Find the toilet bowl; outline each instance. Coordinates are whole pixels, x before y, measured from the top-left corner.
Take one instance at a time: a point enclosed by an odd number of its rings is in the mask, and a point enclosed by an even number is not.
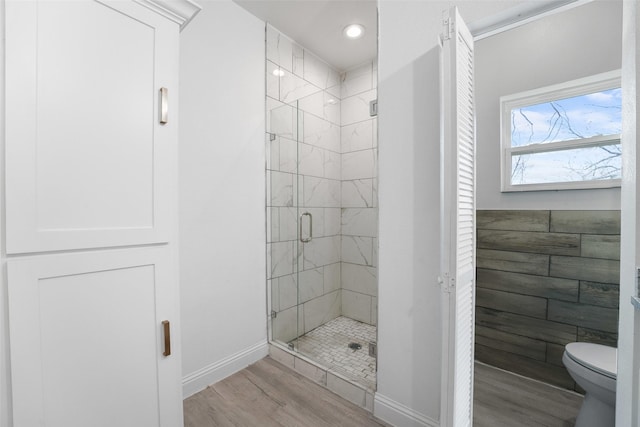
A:
[[[617,349],[612,347],[589,343],[576,343],[567,343],[562,360],[570,375],[586,392],[585,397],[576,421],[575,427],[615,427],[615,420],[616,379],[617,373]]]

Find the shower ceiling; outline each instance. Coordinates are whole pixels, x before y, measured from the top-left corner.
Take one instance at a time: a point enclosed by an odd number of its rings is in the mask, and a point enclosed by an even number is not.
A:
[[[377,4],[375,0],[338,1],[334,0],[235,0],[235,2],[259,18],[269,23],[315,54],[323,59],[338,70],[343,71],[377,57]],[[344,37],[343,30],[346,26],[357,22],[365,27],[365,32],[363,36],[355,40],[349,40]]]

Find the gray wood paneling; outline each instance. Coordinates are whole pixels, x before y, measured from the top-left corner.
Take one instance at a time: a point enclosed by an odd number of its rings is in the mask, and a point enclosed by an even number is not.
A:
[[[582,396],[575,393],[521,377],[480,363],[476,363],[475,370],[474,397],[474,414],[473,427],[570,427],[574,425],[576,417],[583,400]]]
[[[494,349],[480,345],[476,345],[475,350],[476,360],[495,366],[499,366],[504,369],[535,379],[539,380],[562,387],[572,389],[575,383],[569,375],[565,368],[549,364],[518,355]]]
[[[543,254],[580,256],[580,235],[576,234],[531,232],[517,231],[487,230],[477,230],[477,244],[478,248]]]
[[[479,210],[476,215],[477,229],[511,230],[518,231],[540,231],[545,232],[549,231],[549,211],[532,211],[528,210],[524,211],[513,210],[507,211],[501,210],[497,211],[491,210]]]
[[[524,315],[538,318],[545,319],[547,314],[547,299],[538,297],[513,293],[477,287],[476,296],[476,305],[482,307]]]
[[[595,235],[583,234],[581,244],[581,256],[589,258],[599,258],[615,260],[620,260],[620,235]]]
[[[579,302],[593,305],[611,308],[619,308],[619,285],[613,284],[597,283],[585,281],[580,281],[580,293]]]
[[[477,249],[476,255],[477,259],[476,266],[480,268],[545,276],[548,275],[549,267],[549,255],[514,252],[485,249]]]
[[[579,281],[567,279],[529,275],[524,274],[481,269],[477,269],[477,286],[480,287],[512,292],[528,295],[572,301],[578,302]]]
[[[476,323],[477,325],[531,338],[564,345],[570,342],[576,341],[577,333],[577,328],[576,326],[509,313],[488,309],[481,307],[477,307],[476,312]]]
[[[557,344],[547,343],[546,362],[558,366],[564,366],[562,359],[564,353],[565,347]]]
[[[476,343],[488,347],[522,355],[534,359],[544,361],[546,357],[546,343],[542,341],[529,338],[477,325],[476,328]]]
[[[557,211],[551,212],[550,232],[573,233],[600,234],[620,234],[620,211]]]
[[[590,329],[588,328],[578,327],[578,341],[583,342],[589,342],[598,344],[607,345],[614,347],[617,347],[618,335],[617,331],[614,333]]]
[[[614,309],[589,305],[555,300],[550,300],[548,307],[548,320],[594,329],[602,330],[608,332],[617,332],[618,326],[618,310]]]
[[[556,277],[576,279],[597,282],[615,284],[619,284],[619,277],[620,265],[619,261],[589,258],[558,256],[552,256],[550,263],[550,275]]]

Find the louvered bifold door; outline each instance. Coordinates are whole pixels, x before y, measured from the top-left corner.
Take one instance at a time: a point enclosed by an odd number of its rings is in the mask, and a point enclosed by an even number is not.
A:
[[[443,163],[442,168],[443,190],[443,274],[445,278],[446,320],[445,339],[443,387],[447,401],[443,406],[443,425],[462,427],[472,425],[473,389],[475,278],[475,131],[473,65],[473,38],[457,11],[454,7],[445,21],[445,32],[443,38],[443,74],[442,78],[443,130]]]

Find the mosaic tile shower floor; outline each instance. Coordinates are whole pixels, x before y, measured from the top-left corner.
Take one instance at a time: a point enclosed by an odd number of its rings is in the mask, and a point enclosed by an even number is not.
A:
[[[376,358],[369,356],[369,342],[376,342],[376,327],[342,316],[330,321],[299,338],[297,344],[297,350],[304,355],[321,364],[330,370],[370,389],[375,391],[376,381]],[[349,348],[349,343],[357,343],[362,347],[357,350]]]

